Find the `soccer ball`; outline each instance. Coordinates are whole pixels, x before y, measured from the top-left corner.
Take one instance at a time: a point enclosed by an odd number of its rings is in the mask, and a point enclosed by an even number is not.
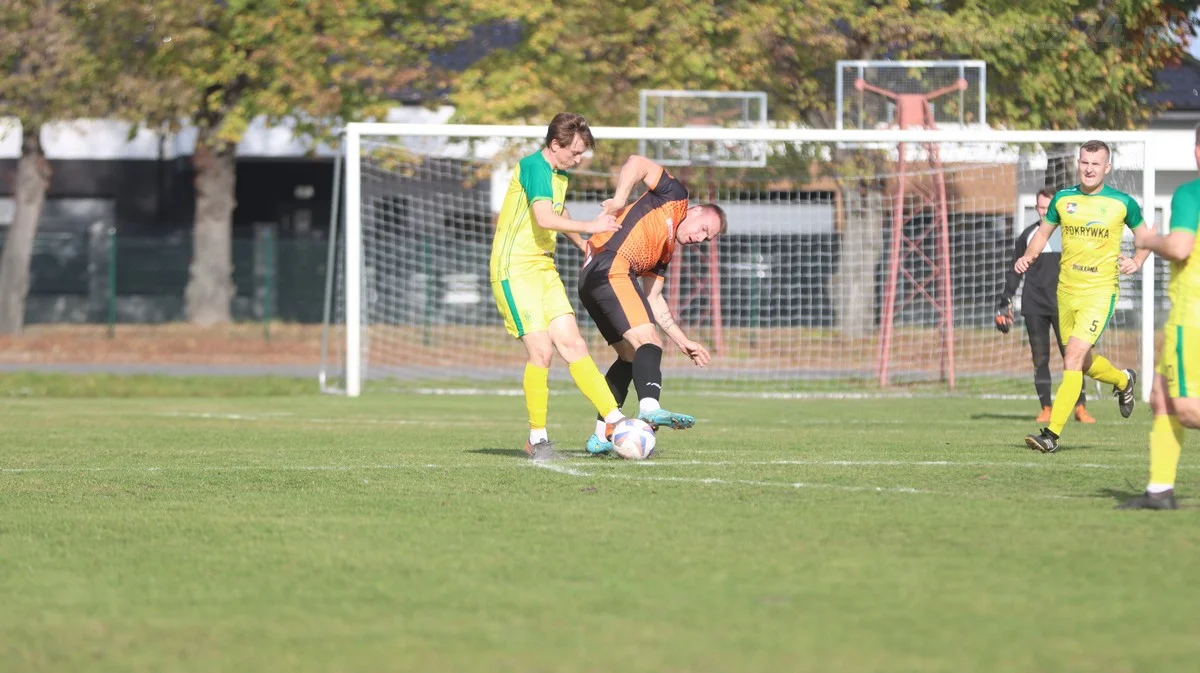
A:
[[[654,430],[645,422],[635,418],[627,418],[618,422],[614,427],[612,439],[615,452],[623,458],[633,460],[640,460],[648,458],[653,454],[656,441]]]

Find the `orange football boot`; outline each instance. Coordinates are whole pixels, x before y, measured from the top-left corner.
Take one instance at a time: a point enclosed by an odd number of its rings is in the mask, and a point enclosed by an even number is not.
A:
[[[1092,416],[1090,414],[1084,405],[1081,404],[1076,406],[1074,413],[1075,415],[1075,419],[1081,423],[1090,424],[1096,423],[1096,419]]]

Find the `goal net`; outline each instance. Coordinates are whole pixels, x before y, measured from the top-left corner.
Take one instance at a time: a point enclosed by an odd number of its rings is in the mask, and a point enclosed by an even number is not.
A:
[[[766,157],[765,166],[678,165],[668,169],[689,188],[694,202],[717,202],[728,213],[729,233],[715,242],[680,248],[670,269],[666,294],[683,329],[713,352],[712,365],[698,369],[667,342],[663,367],[670,386],[756,392],[853,393],[891,388],[1032,396],[1032,366],[1017,299],[1014,331],[1004,336],[994,328],[994,313],[1018,233],[1035,220],[1034,195],[1040,188],[1074,185],[1077,145],[1096,137],[1113,147],[1111,185],[1132,195],[1153,213],[1154,171],[1146,151],[1147,135],[1132,132],[1058,132],[818,130],[594,127],[598,148],[573,172],[565,206],[573,219],[591,220],[612,191],[620,165],[647,140],[689,139],[751,144]],[[541,147],[545,127],[353,124],[348,128],[344,167],[346,215],[331,241],[322,386],[351,395],[375,388],[520,382],[525,349],[505,332],[489,283],[488,266],[495,217],[517,160]],[[1147,264],[1140,274],[1121,278],[1120,300],[1098,347],[1116,366],[1146,369],[1151,364],[1156,305],[1164,304],[1163,266]],[[582,255],[561,236],[555,260],[591,352],[603,370],[613,356],[577,299],[576,286]],[[551,377],[568,377],[559,360]]]

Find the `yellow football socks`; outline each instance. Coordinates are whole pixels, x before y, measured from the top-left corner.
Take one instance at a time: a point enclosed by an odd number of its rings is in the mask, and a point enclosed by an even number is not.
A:
[[[610,417],[619,409],[607,381],[596,365],[591,356],[586,356],[569,364],[569,371],[577,387],[592,404],[600,415],[606,418]]]
[[[1058,389],[1052,407],[1051,420],[1047,428],[1056,435],[1060,435],[1066,423],[1071,416],[1082,389],[1082,372],[1076,371],[1064,371],[1062,381]]]
[[[1179,459],[1181,451],[1184,429],[1177,417],[1164,414],[1155,416],[1149,437],[1150,459],[1150,484],[1161,490],[1174,484]]]
[[[1093,355],[1091,367],[1087,370],[1086,374],[1093,379],[1108,384],[1116,386],[1123,390],[1128,383],[1128,375],[1122,370],[1115,368],[1104,356]]]
[[[527,363],[524,372],[523,384],[525,399],[529,417],[530,428],[534,430],[544,430],[547,424],[549,391],[548,382],[549,369]]]

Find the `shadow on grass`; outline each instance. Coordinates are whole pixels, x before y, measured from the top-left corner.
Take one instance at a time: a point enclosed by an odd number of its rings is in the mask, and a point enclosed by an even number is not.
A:
[[[1046,460],[1053,460],[1053,456],[1057,454],[1064,454],[1079,451],[1089,451],[1107,455],[1118,453],[1114,451],[1108,451],[1104,448],[1085,443],[1077,444],[1064,444],[1060,443],[1059,449],[1052,454],[1043,453],[1028,446],[1023,440],[1024,435],[1011,442],[1006,442],[998,447],[1004,449],[1011,449],[1022,451],[1026,454],[1032,457],[1041,457]],[[1026,433],[1027,435],[1036,433]]]
[[[1007,413],[981,413],[970,415],[970,420],[1013,420],[1018,421],[1031,420],[1031,416],[1027,414]]]
[[[480,448],[478,449],[470,449],[463,451],[466,453],[480,454],[485,455],[504,456],[525,458],[527,457],[523,449],[499,448]]]
[[[1110,488],[1102,488],[1097,490],[1094,495],[1097,497],[1104,497],[1112,499],[1116,503],[1120,503],[1138,496],[1142,495],[1143,489],[1137,487],[1127,481],[1124,489]]]
[[[1063,453],[1077,451],[1089,451],[1099,453],[1103,452],[1112,454],[1112,452],[1106,452],[1102,447],[1098,447],[1094,445],[1085,443],[1075,444],[1069,444],[1061,443],[1060,439],[1060,448],[1054,453]]]

